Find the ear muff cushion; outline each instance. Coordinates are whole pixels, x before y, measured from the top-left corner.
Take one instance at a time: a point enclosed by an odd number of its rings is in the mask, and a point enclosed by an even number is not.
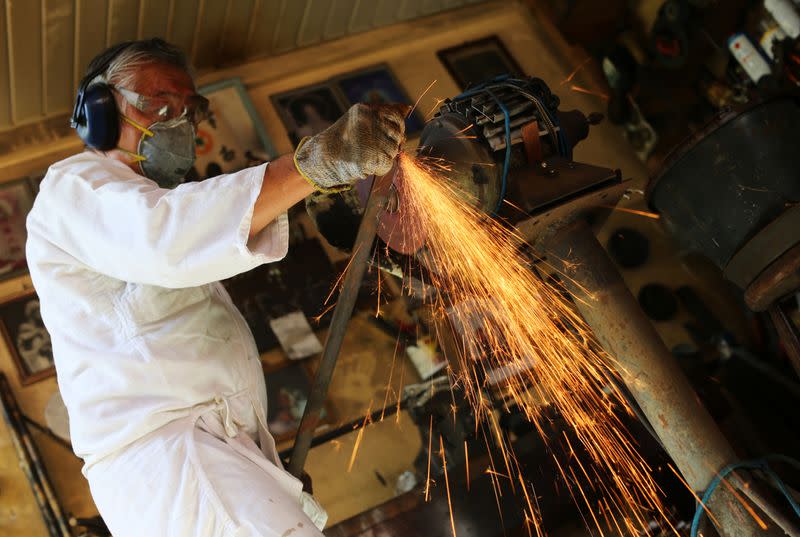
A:
[[[78,114],[78,122],[76,126],[76,130],[81,139],[89,146],[101,151],[107,151],[116,147],[119,139],[119,118],[116,103],[112,92],[108,85],[102,83],[92,85],[85,90]]]

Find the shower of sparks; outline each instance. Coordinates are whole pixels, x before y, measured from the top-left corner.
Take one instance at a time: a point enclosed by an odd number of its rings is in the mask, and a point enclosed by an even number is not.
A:
[[[461,387],[478,421],[486,444],[493,443],[501,454],[495,458],[489,450],[490,475],[498,504],[501,494],[500,479],[526,498],[525,517],[540,535],[540,516],[532,484],[526,483],[507,436],[502,432],[487,393],[490,378],[503,377],[507,396],[518,406],[552,449],[562,438],[549,438],[541,411],[551,404],[572,428],[564,456],[553,454],[569,493],[600,529],[600,517],[621,523],[629,533],[648,533],[648,523],[653,515],[673,531],[661,501],[663,495],[618,416],[618,411],[631,412],[612,382],[614,361],[599,348],[581,317],[557,290],[534,273],[530,260],[520,252],[525,240],[473,207],[468,197],[442,174],[442,164],[400,154],[400,172],[404,175],[398,186],[403,204],[400,213],[406,239],[417,230],[425,233],[425,251],[418,255],[427,268],[407,275],[421,279],[423,287],[437,292],[423,292],[435,317],[452,332],[457,356],[449,356],[451,384]],[[595,507],[589,502],[589,489],[604,498]],[[582,465],[573,446],[586,454],[592,464]],[[430,474],[426,477],[425,498],[429,498]]]

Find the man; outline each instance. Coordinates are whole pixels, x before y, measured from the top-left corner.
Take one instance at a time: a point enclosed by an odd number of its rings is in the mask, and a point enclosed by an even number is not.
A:
[[[282,258],[287,251],[288,225],[285,210],[313,192],[343,190],[365,176],[388,173],[404,137],[404,116],[400,106],[369,107],[357,104],[324,132],[303,140],[294,155],[286,155],[264,165],[194,183],[179,184],[193,162],[195,125],[207,114],[207,103],[196,91],[184,55],[173,46],[157,39],[120,44],[94,59],[80,88],[73,123],[90,148],[50,167],[28,219],[27,258],[46,326],[51,334],[60,390],[69,413],[74,450],[85,462],[84,471],[97,507],[115,537],[170,536],[319,536],[326,516],[297,480],[282,469],[266,425],[266,393],[258,352],[246,324],[218,280]]]

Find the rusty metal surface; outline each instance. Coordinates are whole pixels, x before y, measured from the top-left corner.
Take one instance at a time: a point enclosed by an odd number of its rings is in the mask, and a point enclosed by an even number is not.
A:
[[[800,200],[800,184],[797,180],[800,156],[795,144],[797,125],[800,121],[800,99],[793,93],[780,95],[755,103],[736,113],[724,113],[684,144],[669,158],[661,173],[649,182],[647,189],[647,199],[653,209],[661,214],[664,227],[687,250],[704,254],[722,270],[744,245],[785,210],[788,205]]]
[[[800,243],[786,252],[766,268],[745,290],[745,302],[754,311],[765,311],[777,300],[800,288]]]
[[[800,242],[800,204],[786,210],[761,230],[740,249],[733,256],[723,271],[723,275],[743,289],[747,288],[766,267],[775,262],[789,250]],[[767,307],[758,309],[753,310],[760,311]]]
[[[298,431],[288,469],[296,478],[301,476],[314,433],[320,421],[325,400],[347,326],[351,316],[372,249],[375,238],[380,214],[385,208],[392,181],[398,166],[397,162],[393,168],[387,175],[375,180],[357,235],[351,260],[340,291],[321,358]]]
[[[662,178],[671,167],[679,162],[715,131],[723,127],[736,118],[776,99],[784,98],[785,94],[770,96],[763,99],[754,99],[741,106],[722,108],[715,117],[710,119],[707,123],[689,135],[665,157],[661,172],[652,177],[646,186],[646,197],[650,199],[654,190]],[[800,99],[800,93],[795,92],[789,96]]]
[[[696,491],[703,491],[719,470],[736,459],[735,453],[697,397],[653,326],[640,310],[638,304],[610,259],[587,225],[579,220],[563,227],[546,241],[545,246],[554,263],[558,260],[565,275],[564,284],[576,299],[576,305],[600,343],[616,361],[620,375],[649,420],[670,456],[691,488]],[[727,537],[748,537],[767,534],[757,527],[732,493],[720,486],[712,498],[710,507],[720,524],[721,533]]]
[[[583,192],[556,205],[544,208],[539,213],[514,224],[520,236],[537,248],[541,248],[544,241],[561,226],[572,221],[578,216],[590,218],[594,225],[599,226],[606,220],[611,211],[607,206],[614,206],[621,198],[627,190],[627,181],[621,182],[616,174],[615,180],[611,180],[603,186],[594,190]]]
[[[509,185],[509,200],[528,214],[541,214],[553,208],[564,206],[579,197],[609,186],[621,183],[620,171],[568,160],[562,157],[552,157],[526,169],[514,170]],[[520,220],[519,210],[501,210],[501,215],[512,221]],[[616,200],[605,200],[601,203],[608,204]]]

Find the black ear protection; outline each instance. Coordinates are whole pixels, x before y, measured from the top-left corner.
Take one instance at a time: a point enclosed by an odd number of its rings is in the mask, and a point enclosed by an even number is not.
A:
[[[84,143],[88,146],[101,151],[107,151],[116,147],[120,136],[118,109],[111,88],[107,83],[101,82],[91,83],[95,78],[105,72],[111,63],[120,53],[134,42],[128,41],[111,47],[91,62],[86,74],[79,84],[75,103],[70,123]]]

